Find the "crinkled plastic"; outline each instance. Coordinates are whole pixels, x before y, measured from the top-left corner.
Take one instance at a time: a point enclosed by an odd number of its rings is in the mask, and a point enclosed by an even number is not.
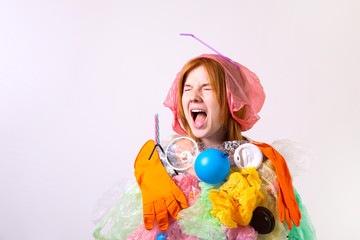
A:
[[[258,236],[258,234],[250,225],[246,226],[239,226],[236,228],[229,228],[223,225],[222,228],[227,237],[228,240],[256,240]]]
[[[291,140],[287,139],[281,139],[273,142],[271,145],[273,147],[285,158],[287,164],[292,177],[295,178],[293,177],[301,176],[308,168],[310,164],[310,152],[302,145],[301,144]]]
[[[107,212],[120,200],[121,196],[125,190],[129,188],[131,185],[135,183],[135,182],[130,180],[130,179],[123,178],[109,188],[109,190],[102,195],[99,199],[96,204],[93,211],[93,218],[92,220],[94,224],[98,224]]]
[[[152,240],[152,239],[156,240],[158,234],[163,232],[158,226],[156,222],[155,221],[154,226],[151,230],[147,230],[143,224],[130,234],[126,239],[127,240],[131,240],[148,239]],[[178,223],[175,219],[171,219],[170,221],[169,219],[169,226],[167,230],[165,231],[167,240],[175,240],[179,239],[190,240],[198,240],[198,238],[194,236],[186,235],[188,234],[183,233]]]
[[[222,183],[214,185],[208,184],[200,181],[199,185],[201,189],[201,193],[199,194],[198,201],[192,206],[186,209],[181,210],[178,215],[178,221],[180,225],[183,232],[189,235],[196,236],[202,239],[209,239],[226,240],[226,237],[224,233],[221,229],[220,221],[211,214],[211,211],[213,208],[209,198],[209,190],[216,189],[220,187]]]
[[[133,183],[124,191],[116,205],[114,205],[104,217],[101,222],[98,228],[94,231],[93,236],[98,240],[123,240],[133,231],[139,226],[143,223],[143,219],[142,202],[141,192],[137,184]]]
[[[245,226],[249,225],[254,210],[265,197],[260,190],[261,181],[255,167],[241,168],[239,172],[234,172],[229,175],[227,182],[222,185],[219,190],[210,190],[210,194],[209,197],[214,208],[211,213],[221,221],[221,223],[231,228],[236,228],[238,225]]]
[[[156,220],[154,223],[154,227],[150,230],[148,230],[146,229],[144,224],[142,224],[134,231],[130,233],[126,239],[126,240],[130,240],[147,239],[156,239],[158,234],[162,232],[163,232],[158,226]],[[169,225],[170,226],[171,226],[170,222]]]
[[[291,240],[315,240],[316,238],[316,232],[314,227],[311,221],[306,208],[302,203],[300,196],[295,188],[294,190],[297,201],[299,205],[302,216],[301,223],[299,227],[294,226],[293,224],[293,229],[289,232],[288,239]]]
[[[224,69],[225,73],[225,77],[227,97],[229,108],[233,118],[241,125],[241,131],[248,131],[260,118],[257,113],[261,110],[265,100],[265,94],[262,86],[256,74],[240,64],[235,62],[240,68],[236,67],[221,56],[214,54],[204,54],[190,60],[190,61],[197,58],[203,57],[212,59],[219,63]],[[177,87],[180,75],[182,71],[182,69],[177,75],[172,85],[164,102],[164,106],[170,108],[174,115],[173,128],[174,131],[182,135],[186,134],[186,133],[181,124],[179,117],[178,106]],[[243,119],[238,118],[234,113],[243,108],[244,106],[245,108]]]
[[[277,179],[276,172],[271,160],[266,160],[258,169],[259,176],[262,181],[261,186],[261,190],[265,196],[265,199],[261,202],[259,206],[265,207],[270,210],[273,215],[275,219],[275,226],[272,232],[265,234],[258,234],[258,240],[286,240],[289,231],[287,227],[280,221],[278,213],[277,198],[279,188],[277,183]]]
[[[181,175],[177,175],[172,178],[176,185],[181,189],[185,196],[187,200],[189,206],[191,206],[196,202],[201,191],[200,186],[199,188],[199,183],[198,179],[194,176],[186,174],[179,174]]]
[[[173,219],[171,220],[173,221],[172,223],[169,228],[168,228],[166,232],[167,236],[167,240],[176,240],[180,239],[187,240],[196,240],[200,239],[198,237],[189,235],[184,233],[181,228],[179,223]]]
[[[242,220],[239,214],[239,210],[237,205],[233,198],[229,195],[227,193],[216,190],[210,190],[209,193],[209,198],[214,208],[211,212],[211,214],[220,220],[220,222],[230,228],[236,228],[237,226]]]

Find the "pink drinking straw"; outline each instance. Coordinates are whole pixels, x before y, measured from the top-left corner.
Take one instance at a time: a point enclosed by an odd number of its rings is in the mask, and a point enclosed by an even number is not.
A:
[[[194,38],[207,47],[222,57],[227,61],[229,62],[239,69],[239,66],[219,52],[201,40],[192,34],[182,33],[179,34],[182,36],[190,36]]]

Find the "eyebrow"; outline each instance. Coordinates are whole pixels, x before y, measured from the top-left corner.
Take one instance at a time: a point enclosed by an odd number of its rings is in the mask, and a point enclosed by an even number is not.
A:
[[[210,83],[203,83],[205,84],[201,84],[201,87],[210,86]],[[184,87],[191,87],[193,86],[189,84],[185,84]]]

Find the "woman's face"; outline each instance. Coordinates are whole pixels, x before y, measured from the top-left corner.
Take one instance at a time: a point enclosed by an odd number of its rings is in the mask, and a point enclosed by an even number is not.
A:
[[[200,66],[191,71],[188,75],[185,81],[182,98],[182,103],[185,116],[194,136],[198,138],[207,145],[220,143],[224,140],[225,132],[222,122],[220,105],[217,100],[214,90],[211,87],[208,75],[204,67]]]

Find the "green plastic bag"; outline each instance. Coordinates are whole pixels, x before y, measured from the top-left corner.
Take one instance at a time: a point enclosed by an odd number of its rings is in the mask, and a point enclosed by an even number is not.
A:
[[[301,198],[296,189],[294,189],[295,196],[299,206],[301,213],[302,217],[300,221],[300,225],[301,226],[297,227],[293,224],[293,229],[289,232],[288,239],[291,240],[312,240],[316,239],[316,234],[315,229],[308,214],[306,207],[302,204]]]
[[[226,240],[227,238],[222,230],[220,221],[211,214],[213,207],[209,198],[209,189],[218,189],[222,184],[222,183],[214,185],[208,184],[200,181],[199,185],[201,189],[197,202],[192,206],[186,209],[181,210],[178,215],[178,221],[180,225],[183,232],[187,234],[192,236],[196,236],[202,239],[209,239]]]

